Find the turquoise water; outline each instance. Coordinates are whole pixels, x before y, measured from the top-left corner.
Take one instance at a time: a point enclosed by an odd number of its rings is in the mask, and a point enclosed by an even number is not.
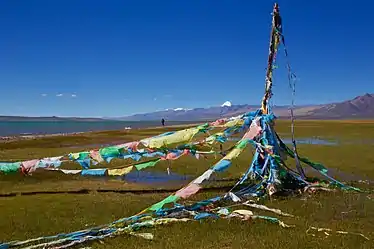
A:
[[[24,135],[37,134],[49,134],[62,133],[85,132],[90,131],[113,130],[125,129],[125,127],[138,128],[152,127],[157,126],[161,126],[161,123],[158,121],[90,121],[92,122],[84,121],[55,121],[57,122],[49,121],[0,121],[0,136]],[[189,122],[176,122],[168,121],[167,125],[183,124]]]

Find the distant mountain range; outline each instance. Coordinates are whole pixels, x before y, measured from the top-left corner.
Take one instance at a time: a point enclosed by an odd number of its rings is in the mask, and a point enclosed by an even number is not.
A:
[[[78,121],[85,122],[89,122],[106,121],[105,119],[97,118],[89,118],[69,117],[59,117],[55,116],[49,117],[37,117],[17,116],[0,116],[0,122],[3,121],[11,121],[15,122],[20,121],[18,122],[25,121],[31,121],[29,122],[38,121],[58,122],[61,121],[75,121],[80,122]]]
[[[213,120],[222,117],[228,117],[238,115],[249,111],[253,111],[259,108],[259,106],[253,105],[232,105],[228,100],[220,106],[205,108],[186,109],[182,108],[168,109],[167,110],[134,115],[116,118],[90,118],[68,117],[33,117],[11,116],[0,116],[0,121],[81,121],[90,122],[110,120],[123,121],[158,121],[163,118],[169,121],[202,121]],[[374,119],[374,94],[366,94],[343,102],[319,105],[297,106],[294,109],[294,115],[299,119]],[[274,113],[280,118],[289,118],[289,106],[275,106],[273,109]]]
[[[347,101],[336,103],[320,105],[298,106],[294,107],[294,116],[300,119],[370,119],[374,118],[374,94],[370,94],[366,94]],[[179,108],[141,114],[137,114],[129,116],[117,118],[117,120],[130,121],[141,121],[160,120],[163,118],[167,120],[179,121],[194,120],[199,121],[216,119],[220,117],[228,117],[238,115],[249,111],[253,111],[259,108],[259,106],[253,105],[232,105],[230,102],[226,101],[223,105],[215,107],[188,109]],[[280,118],[289,118],[289,106],[274,106],[273,110],[276,116]]]

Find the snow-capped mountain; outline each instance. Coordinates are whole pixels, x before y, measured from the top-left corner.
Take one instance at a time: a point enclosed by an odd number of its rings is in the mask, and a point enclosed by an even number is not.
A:
[[[168,111],[172,111],[170,110],[175,111],[188,111],[193,109],[182,108],[178,108],[172,109],[173,108],[169,108],[165,110]]]
[[[226,107],[224,106],[231,107],[232,105],[233,104],[229,101],[224,102],[221,106],[222,107]]]

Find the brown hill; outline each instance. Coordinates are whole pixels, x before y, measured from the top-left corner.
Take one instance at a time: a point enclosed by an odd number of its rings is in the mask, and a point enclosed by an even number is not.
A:
[[[374,118],[374,94],[367,93],[364,95],[355,97],[354,99],[338,103],[334,103],[320,106],[305,113],[305,115],[300,115],[300,117],[308,118],[339,119],[343,119],[358,118],[363,119],[370,118]]]

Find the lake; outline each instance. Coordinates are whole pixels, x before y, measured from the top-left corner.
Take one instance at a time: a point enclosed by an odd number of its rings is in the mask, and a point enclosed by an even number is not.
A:
[[[112,130],[116,130],[125,129],[126,127],[137,128],[143,128],[150,127],[161,126],[161,121],[0,121],[0,136],[29,135],[37,135],[50,134],[65,133],[84,132],[93,131]],[[170,121],[165,124],[170,125],[187,124],[192,122],[184,122]]]

